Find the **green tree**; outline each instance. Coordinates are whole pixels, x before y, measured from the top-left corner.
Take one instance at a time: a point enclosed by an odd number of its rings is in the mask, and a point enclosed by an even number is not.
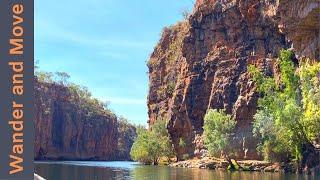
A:
[[[233,170],[241,167],[239,165],[235,160],[233,164],[233,160],[228,156],[231,151],[230,147],[234,129],[236,124],[236,121],[228,114],[226,114],[224,110],[209,109],[204,118],[204,141],[210,155],[215,156],[222,156],[228,161],[229,165],[228,169]]]
[[[302,123],[305,128],[306,134],[309,140],[313,141],[314,140],[320,140],[320,64],[319,62],[312,65],[308,62],[310,61],[308,59],[306,62],[302,64],[300,68],[299,75],[301,81],[301,85],[302,101],[304,111],[303,112],[303,119]]]
[[[55,74],[56,78],[56,82],[63,85],[67,85],[68,83],[68,79],[69,81],[70,75],[68,73],[64,72],[56,72]]]
[[[282,50],[278,61],[280,72],[277,76],[281,78],[269,77],[260,72],[258,68],[250,65],[249,71],[257,85],[257,89],[261,96],[258,101],[258,109],[257,113],[254,117],[254,128],[253,133],[260,138],[260,143],[258,148],[267,160],[283,161],[290,160],[292,157],[303,162],[306,154],[312,153],[314,148],[312,142],[319,134],[319,115],[319,107],[317,101],[319,90],[319,63],[314,65],[306,64],[302,64],[299,71],[297,71],[292,61],[294,54],[290,51]]]
[[[146,129],[142,128],[138,128],[137,131],[137,136],[131,148],[130,155],[133,160],[141,162],[145,164],[150,164],[154,162],[158,157],[155,153],[157,147],[151,145],[157,145],[157,143],[152,139],[150,134]]]
[[[169,135],[167,128],[167,121],[162,119],[159,119],[152,127],[151,136],[156,140],[158,140],[158,142],[160,145],[160,151],[161,151],[160,155],[168,158],[174,155],[173,148],[172,150],[172,145],[170,140]]]
[[[145,130],[147,129],[142,128],[138,128],[137,131],[137,136],[132,146],[130,154],[133,160],[141,162],[145,164],[151,164],[157,165],[161,157],[168,157],[172,156],[173,153],[172,148],[166,127],[166,122],[161,120],[159,120],[152,126],[152,130],[150,131]]]
[[[230,141],[231,139],[232,133],[236,124],[235,120],[231,117],[231,115],[226,114],[224,110],[209,109],[204,118],[204,130],[205,144],[208,149],[209,153],[214,156],[228,153],[227,147],[230,145]]]
[[[38,81],[47,83],[51,83],[55,82],[53,80],[53,73],[41,71],[37,71],[35,74],[38,79]]]

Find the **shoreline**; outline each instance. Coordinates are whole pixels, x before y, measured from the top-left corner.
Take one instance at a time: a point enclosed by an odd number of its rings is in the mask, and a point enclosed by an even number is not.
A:
[[[218,158],[210,157],[206,157],[199,159],[192,159],[181,161],[161,164],[155,166],[166,166],[176,168],[205,169],[209,170],[228,171],[235,171],[254,172],[258,172],[265,173],[263,172],[280,173],[297,174],[297,166],[293,163],[285,163],[271,162],[259,160],[238,160],[237,163],[241,166],[236,169],[232,170],[228,169],[229,164],[226,160]],[[70,163],[73,165],[72,163],[78,162],[82,163],[87,162],[92,163],[96,162],[98,163],[102,163],[125,162],[138,163],[142,165],[144,164],[134,161],[123,161],[119,160],[113,161],[98,161],[90,160],[92,161],[74,160],[35,160],[34,163],[37,164],[59,164]],[[308,171],[304,171],[303,173],[298,173],[301,174],[320,175],[320,166],[312,168]],[[152,165],[145,165],[146,166],[154,166]],[[77,165],[82,165],[81,163]]]
[[[234,170],[228,170],[229,163],[226,160],[217,158],[209,157],[203,157],[205,158],[197,159],[191,159],[177,162],[171,163],[167,166],[173,167],[188,168],[195,168],[212,170],[231,171],[236,171],[259,172],[263,172],[282,173],[286,173],[297,174],[297,165],[294,163],[280,163],[276,162],[276,163],[266,161],[256,160],[240,160],[236,162],[241,166],[241,167]],[[320,166],[318,166],[306,171],[305,171],[301,174],[305,174],[320,175]]]
[[[126,177],[129,179],[157,179],[159,176],[159,174],[166,179],[184,179],[184,177],[190,177],[190,179],[196,179],[201,176],[205,179],[240,179],[241,177],[247,179],[294,179],[302,177],[305,177],[309,179],[313,179],[319,177],[319,175],[298,174],[288,173],[272,173],[241,171],[225,171],[202,169],[199,168],[195,169],[190,168],[186,169],[178,167],[172,167],[165,165],[153,166],[155,165],[144,165],[136,163],[137,165],[130,163],[122,163],[120,162],[117,166],[117,163],[101,163],[101,164],[93,162],[84,165],[80,163],[66,165],[62,163],[58,166],[49,164],[50,165],[37,164],[35,168],[35,172],[44,178],[53,179],[64,179],[65,177],[69,177],[69,179],[79,179],[79,177],[86,179],[94,179],[100,176],[103,180],[103,177]]]

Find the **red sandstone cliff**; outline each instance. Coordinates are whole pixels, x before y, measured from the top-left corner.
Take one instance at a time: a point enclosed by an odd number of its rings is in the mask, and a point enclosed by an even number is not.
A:
[[[70,91],[68,87],[61,85],[49,83],[41,83],[36,81],[34,89],[35,89],[35,144],[34,153],[35,159],[41,160],[44,159],[82,160],[109,160],[118,159],[117,153],[119,152],[118,147],[118,140],[121,135],[118,132],[117,117],[113,114],[104,110],[103,107],[99,107],[93,112],[87,110],[80,106],[81,102],[81,98],[76,94]],[[127,158],[129,153],[124,152],[121,158]]]
[[[168,128],[175,150],[181,159],[183,154],[200,155],[203,148],[202,136],[203,128],[203,118],[208,108],[225,109],[237,119],[236,137],[234,141],[234,147],[238,149],[238,157],[253,158],[258,158],[255,147],[256,142],[252,135],[252,120],[256,110],[258,96],[255,90],[254,84],[247,74],[247,68],[249,64],[257,64],[268,73],[273,74],[275,70],[273,63],[281,48],[293,48],[296,54],[300,56],[306,56],[319,59],[319,1],[313,0],[300,1],[296,0],[266,0],[262,1],[256,0],[197,0],[194,11],[186,21],[164,29],[161,39],[151,56],[148,63],[149,71],[149,92],[148,101],[149,125],[160,119],[168,120]],[[186,141],[187,147],[179,147],[179,139]]]

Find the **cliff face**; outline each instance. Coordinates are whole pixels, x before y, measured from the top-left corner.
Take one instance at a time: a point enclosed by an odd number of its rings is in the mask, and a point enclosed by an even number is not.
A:
[[[319,20],[319,4],[314,1],[306,1],[302,3],[297,0],[272,1],[268,0],[263,1],[255,0],[197,0],[193,13],[186,21],[164,29],[161,39],[151,56],[148,63],[149,71],[149,94],[148,98],[149,118],[148,122],[150,126],[159,119],[165,119],[169,121],[168,128],[174,147],[180,158],[185,154],[194,155],[201,155],[203,147],[202,135],[203,131],[203,118],[208,108],[223,109],[234,116],[237,122],[236,135],[233,143],[235,148],[240,150],[236,155],[241,158],[259,158],[255,149],[256,142],[252,135],[252,120],[256,110],[258,96],[255,91],[255,87],[247,72],[248,65],[256,64],[267,73],[274,74],[276,70],[274,61],[281,49],[293,47],[297,55],[319,58]],[[187,143],[187,147],[179,147],[180,138]]]
[[[117,147],[116,160],[131,160],[130,154],[131,148],[134,142],[135,137],[137,136],[136,127],[128,123],[127,120],[120,118],[118,121],[118,142]]]
[[[114,114],[105,112],[102,107],[100,108],[101,112],[88,115],[88,112],[81,108],[79,106],[81,99],[74,94],[67,87],[60,85],[48,83],[41,83],[36,81],[35,86],[35,111],[36,115],[35,120],[35,147],[34,151],[35,159],[56,159],[79,160],[113,160],[117,152],[117,143],[118,133],[117,118]]]
[[[276,2],[276,6],[269,3],[264,10],[266,14],[274,19],[278,24],[280,31],[286,34],[286,38],[292,43],[292,46],[300,57],[303,56],[308,57],[314,59],[320,59],[320,37],[319,33],[320,29],[320,0],[281,0],[279,3],[279,0]],[[273,12],[267,9],[277,9]]]

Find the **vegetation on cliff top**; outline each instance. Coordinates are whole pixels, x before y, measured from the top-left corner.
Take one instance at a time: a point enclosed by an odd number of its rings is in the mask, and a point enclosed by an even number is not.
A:
[[[47,92],[45,87],[52,88],[66,88],[66,92],[68,92],[66,101],[68,101],[74,105],[80,111],[85,113],[87,119],[94,121],[97,116],[116,116],[108,107],[108,102],[103,102],[96,98],[92,97],[91,93],[87,87],[79,85],[69,82],[70,77],[67,73],[63,72],[58,72],[54,73],[41,71],[36,71],[35,75],[39,83],[41,83],[46,86],[39,86],[42,87],[42,91]],[[130,150],[134,140],[136,136],[136,126],[129,123],[128,120],[123,117],[117,117],[117,121],[116,124],[118,132],[117,133],[117,152],[115,152],[114,158],[118,160],[130,160]],[[49,107],[48,111],[54,111]]]
[[[77,106],[84,112],[85,112],[88,117],[99,114],[100,115],[104,115],[108,114],[110,115],[115,114],[111,112],[111,111],[108,107],[108,102],[102,102],[102,101],[98,99],[93,97],[91,93],[87,87],[73,83],[69,81],[70,75],[64,72],[59,72],[51,73],[53,72],[36,71],[35,75],[40,83],[45,83],[54,85],[64,87],[68,89],[70,93],[70,95],[68,98],[69,101]]]

